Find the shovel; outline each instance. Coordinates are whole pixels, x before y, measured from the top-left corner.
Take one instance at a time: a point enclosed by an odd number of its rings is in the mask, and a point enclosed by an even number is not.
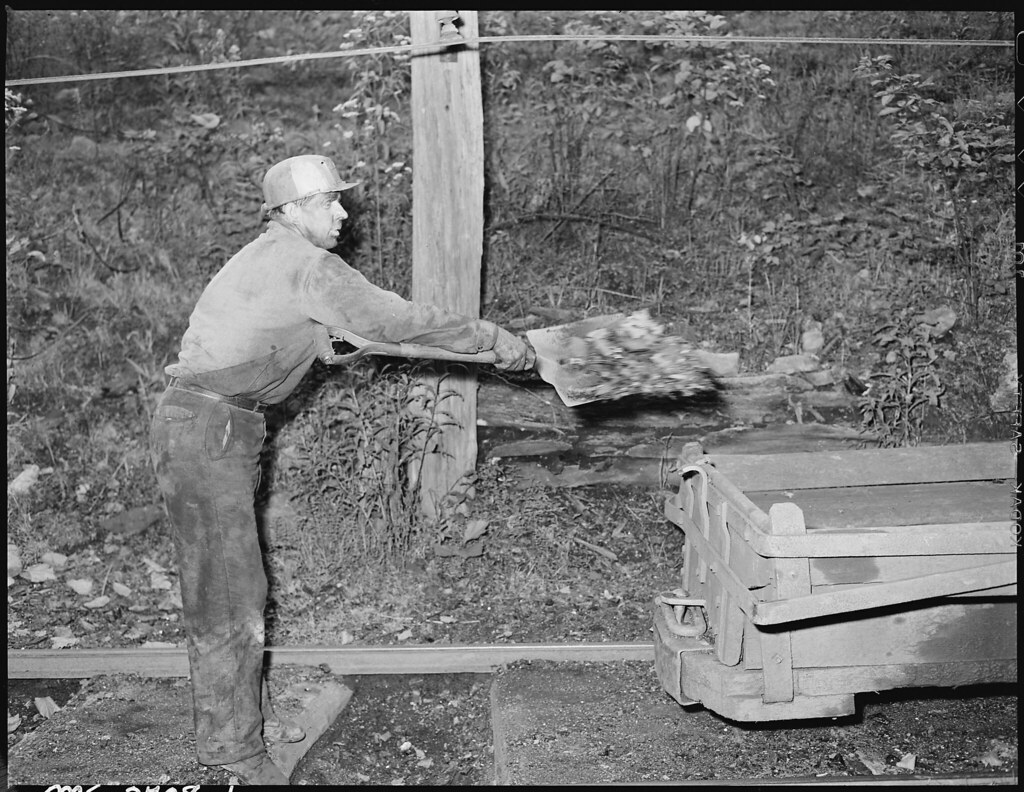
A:
[[[527,337],[536,354],[534,369],[543,380],[552,386],[565,405],[571,407],[603,400],[598,391],[601,380],[599,376],[578,365],[570,367],[565,362],[585,358],[587,349],[585,337],[593,331],[614,326],[624,319],[623,313],[592,317],[571,323],[527,331]],[[377,355],[456,362],[493,364],[497,358],[493,351],[474,353],[457,353],[430,346],[409,343],[379,342],[370,341],[342,328],[329,327],[318,337],[318,356],[326,365],[336,365],[354,362],[367,355]],[[331,341],[344,341],[357,348],[353,353],[335,354]]]
[[[317,340],[318,356],[325,365],[339,365],[352,363],[366,356],[373,355],[456,362],[492,364],[497,360],[496,354],[491,350],[475,353],[457,353],[431,346],[408,343],[370,341],[342,328],[318,326]],[[558,339],[568,339],[571,328],[577,327],[580,323],[575,324],[529,331],[527,335],[536,352],[535,370],[540,377],[553,386],[564,403],[570,407],[596,400],[595,398],[574,395],[579,377],[565,370],[558,361],[579,351],[574,348],[563,351],[555,347]],[[343,341],[357,348],[354,352],[336,354],[332,346],[334,341]],[[611,316],[585,320],[587,326],[601,327],[601,320],[614,321],[619,317]]]
[[[326,333],[318,333],[317,343],[318,349],[318,356],[326,365],[337,365],[348,364],[370,355],[399,357],[415,359],[425,359],[454,362],[494,364],[498,357],[491,350],[475,353],[458,353],[427,345],[393,342],[378,342],[370,341],[342,328],[326,327]],[[356,347],[355,351],[343,354],[335,354],[332,344],[335,341],[342,341]]]
[[[535,370],[546,382],[550,383],[567,406],[617,399],[626,396],[685,396],[718,389],[717,377],[738,374],[738,353],[713,353],[693,348],[679,336],[664,335],[664,325],[651,319],[648,311],[642,310],[628,316],[621,313],[593,317],[566,324],[527,331],[527,337],[536,352]]]
[[[597,401],[599,397],[592,395],[593,388],[599,384],[599,378],[585,371],[570,370],[563,365],[562,360],[585,358],[586,348],[584,338],[589,332],[612,325],[622,319],[622,313],[595,317],[566,324],[527,331],[527,337],[536,352],[534,368],[538,375],[553,387],[565,405],[571,407]]]

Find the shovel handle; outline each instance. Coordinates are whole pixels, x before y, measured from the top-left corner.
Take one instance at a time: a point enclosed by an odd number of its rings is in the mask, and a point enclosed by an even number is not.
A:
[[[439,361],[493,364],[497,359],[496,354],[490,350],[474,353],[458,353],[432,346],[408,343],[384,342],[372,342],[339,328],[324,328],[318,334],[318,358],[327,365],[339,365],[353,362],[365,356],[373,355],[435,360]],[[357,347],[354,352],[343,354],[334,353],[331,340],[342,340]]]
[[[342,354],[325,353],[320,355],[320,359],[328,365],[336,365],[350,363],[369,355],[387,356],[455,362],[478,363],[492,364],[498,359],[493,351],[485,351],[477,353],[457,353],[435,347],[405,343],[373,342],[350,353]]]

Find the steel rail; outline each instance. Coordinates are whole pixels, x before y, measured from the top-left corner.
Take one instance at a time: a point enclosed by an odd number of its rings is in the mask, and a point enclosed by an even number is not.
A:
[[[332,673],[340,675],[462,673],[487,673],[511,662],[532,660],[605,662],[654,659],[653,643],[524,644],[479,645],[347,646],[267,647],[264,654],[271,665],[327,666]],[[8,649],[8,679],[83,678],[115,674],[135,674],[147,677],[187,677],[189,673],[186,649],[182,647],[148,649],[135,647],[114,649]]]

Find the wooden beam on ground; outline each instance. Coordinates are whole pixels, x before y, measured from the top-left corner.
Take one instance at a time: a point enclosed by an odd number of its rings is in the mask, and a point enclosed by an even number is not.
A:
[[[653,643],[582,643],[578,644],[523,644],[424,646],[268,647],[264,650],[271,665],[327,665],[333,673],[341,675],[431,673],[488,673],[505,664],[526,660],[607,662],[633,660],[653,660]],[[187,677],[189,673],[186,649],[177,648],[129,649],[8,650],[8,679],[81,678],[122,673],[132,673],[148,677]]]
[[[286,776],[290,776],[300,761],[340,715],[352,697],[353,691],[346,686],[330,682],[320,682],[303,687],[301,694],[303,709],[291,720],[303,728],[306,737],[296,743],[271,743],[266,747],[277,765]]]
[[[479,317],[483,242],[483,117],[478,46],[460,46],[447,53],[412,56],[413,196],[413,247],[412,300],[430,304],[472,317]],[[464,365],[436,365],[435,373],[423,379],[427,392],[435,391],[440,409],[446,416],[435,445],[429,449],[418,472],[422,508],[429,517],[439,516],[440,499],[476,468],[477,385],[475,372]],[[410,11],[412,45],[437,44],[441,37],[441,15],[452,12]],[[477,12],[460,10],[460,34],[466,39],[478,36]]]

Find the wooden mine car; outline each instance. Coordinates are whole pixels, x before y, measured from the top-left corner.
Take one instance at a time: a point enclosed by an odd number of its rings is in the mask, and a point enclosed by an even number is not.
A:
[[[1016,682],[1016,586],[1018,545],[1015,446],[1008,442],[948,446],[756,455],[712,454],[679,465],[680,490],[666,501],[665,516],[686,533],[681,588],[655,598],[655,649],[657,673],[666,691],[682,704],[698,702],[725,717],[743,722],[842,716],[854,712],[854,694],[902,687],[967,685],[973,683]]]

